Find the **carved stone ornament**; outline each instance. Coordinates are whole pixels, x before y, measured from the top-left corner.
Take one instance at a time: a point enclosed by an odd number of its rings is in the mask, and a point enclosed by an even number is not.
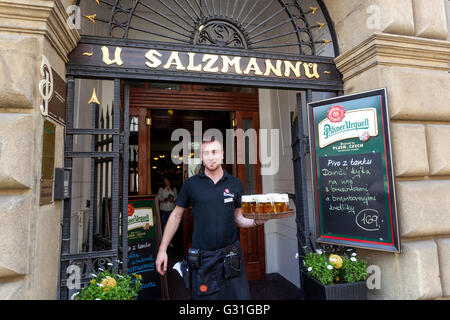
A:
[[[42,62],[40,67],[40,71],[42,79],[39,83],[39,92],[44,102],[40,105],[40,111],[43,116],[48,116],[48,104],[53,94],[53,77],[52,73],[51,66],[46,56],[42,55]]]

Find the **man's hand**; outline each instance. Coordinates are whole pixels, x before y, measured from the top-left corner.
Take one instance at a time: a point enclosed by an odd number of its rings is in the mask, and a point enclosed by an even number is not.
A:
[[[157,271],[163,276],[167,270],[168,257],[166,251],[158,251],[156,262],[155,261]]]
[[[237,226],[241,228],[251,228],[257,226],[254,224],[262,225],[267,221],[265,220],[257,220],[245,218],[242,213],[242,208],[236,208],[235,211],[235,221]]]
[[[157,258],[155,262],[157,271],[162,275],[164,275],[167,269],[168,259],[167,252],[167,248],[177,229],[183,216],[184,211],[185,209],[181,207],[177,206],[172,210],[163,233],[163,237],[160,244],[158,253]]]
[[[254,222],[255,225],[258,226],[262,225],[268,220],[259,220],[255,219]]]

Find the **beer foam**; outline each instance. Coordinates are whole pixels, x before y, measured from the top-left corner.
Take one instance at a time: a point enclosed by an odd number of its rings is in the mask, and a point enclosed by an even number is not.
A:
[[[269,195],[265,194],[257,194],[259,195],[255,195],[256,201],[259,202],[271,202],[271,199]]]
[[[254,195],[243,195],[241,199],[242,202],[256,202],[256,196]]]

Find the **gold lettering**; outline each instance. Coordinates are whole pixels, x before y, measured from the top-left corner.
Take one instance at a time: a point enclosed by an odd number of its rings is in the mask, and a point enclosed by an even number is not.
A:
[[[284,75],[285,77],[289,77],[292,70],[294,72],[295,76],[295,77],[300,78],[301,76],[301,68],[302,62],[297,61],[294,68],[294,65],[289,61],[284,61],[285,67],[285,71]]]
[[[260,69],[257,63],[257,62],[256,58],[250,58],[246,69],[244,72],[244,74],[248,75],[250,72],[250,71],[254,71],[255,75],[263,75],[263,74]]]
[[[320,77],[318,73],[318,65],[315,63],[305,63],[304,62],[303,67],[304,65],[305,75],[310,79],[314,77],[317,79],[321,78]],[[313,70],[313,72],[311,74],[310,68],[314,69]]]
[[[187,69],[189,71],[201,71],[202,69],[202,68],[201,64],[200,64],[196,66],[194,64],[194,59],[196,54],[194,53],[189,52],[188,54],[189,58],[189,61]]]
[[[208,63],[204,66],[203,71],[208,72],[214,72],[212,73],[218,72],[219,68],[217,67],[213,67],[213,66],[216,62],[218,60],[219,56],[215,55],[205,54],[203,57],[202,62],[206,62]]]
[[[157,57],[161,58],[162,56],[162,54],[157,51],[152,49],[153,50],[149,50],[145,55],[145,57],[150,61],[148,61],[145,63],[148,67],[152,68],[156,68],[162,64],[162,61]]]
[[[276,63],[276,67],[274,67],[270,59],[266,59],[265,62],[266,66],[266,70],[264,74],[264,76],[269,76],[271,71],[276,75],[274,76],[282,77],[282,73],[281,68],[282,62],[281,60],[277,60]]]
[[[164,69],[168,69],[173,65],[175,65],[177,70],[184,70],[186,69],[183,65],[180,59],[177,51],[173,51],[167,62],[163,67]]]
[[[121,58],[121,50],[123,50],[119,47],[116,47],[115,51],[115,55],[114,60],[111,60],[109,57],[109,51],[107,47],[105,46],[104,45],[101,49],[103,54],[103,62],[108,65],[114,64],[115,63],[120,66],[121,64],[122,66],[123,62]]]
[[[221,56],[223,61],[223,66],[221,72],[224,73],[228,73],[229,66],[234,66],[236,74],[242,74],[242,71],[240,65],[241,57],[236,57],[232,59],[231,59],[227,56]]]

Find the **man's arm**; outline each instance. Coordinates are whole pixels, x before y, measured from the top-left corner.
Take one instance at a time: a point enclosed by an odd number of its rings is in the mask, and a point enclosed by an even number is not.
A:
[[[167,269],[168,258],[167,255],[167,248],[176,232],[178,228],[183,215],[185,209],[179,206],[176,206],[171,213],[165,227],[162,240],[160,244],[158,253],[157,258],[155,263],[158,272],[163,276]]]
[[[243,228],[251,228],[257,226],[262,225],[267,221],[265,220],[257,220],[245,218],[242,213],[242,208],[235,208],[235,221],[238,227]]]

